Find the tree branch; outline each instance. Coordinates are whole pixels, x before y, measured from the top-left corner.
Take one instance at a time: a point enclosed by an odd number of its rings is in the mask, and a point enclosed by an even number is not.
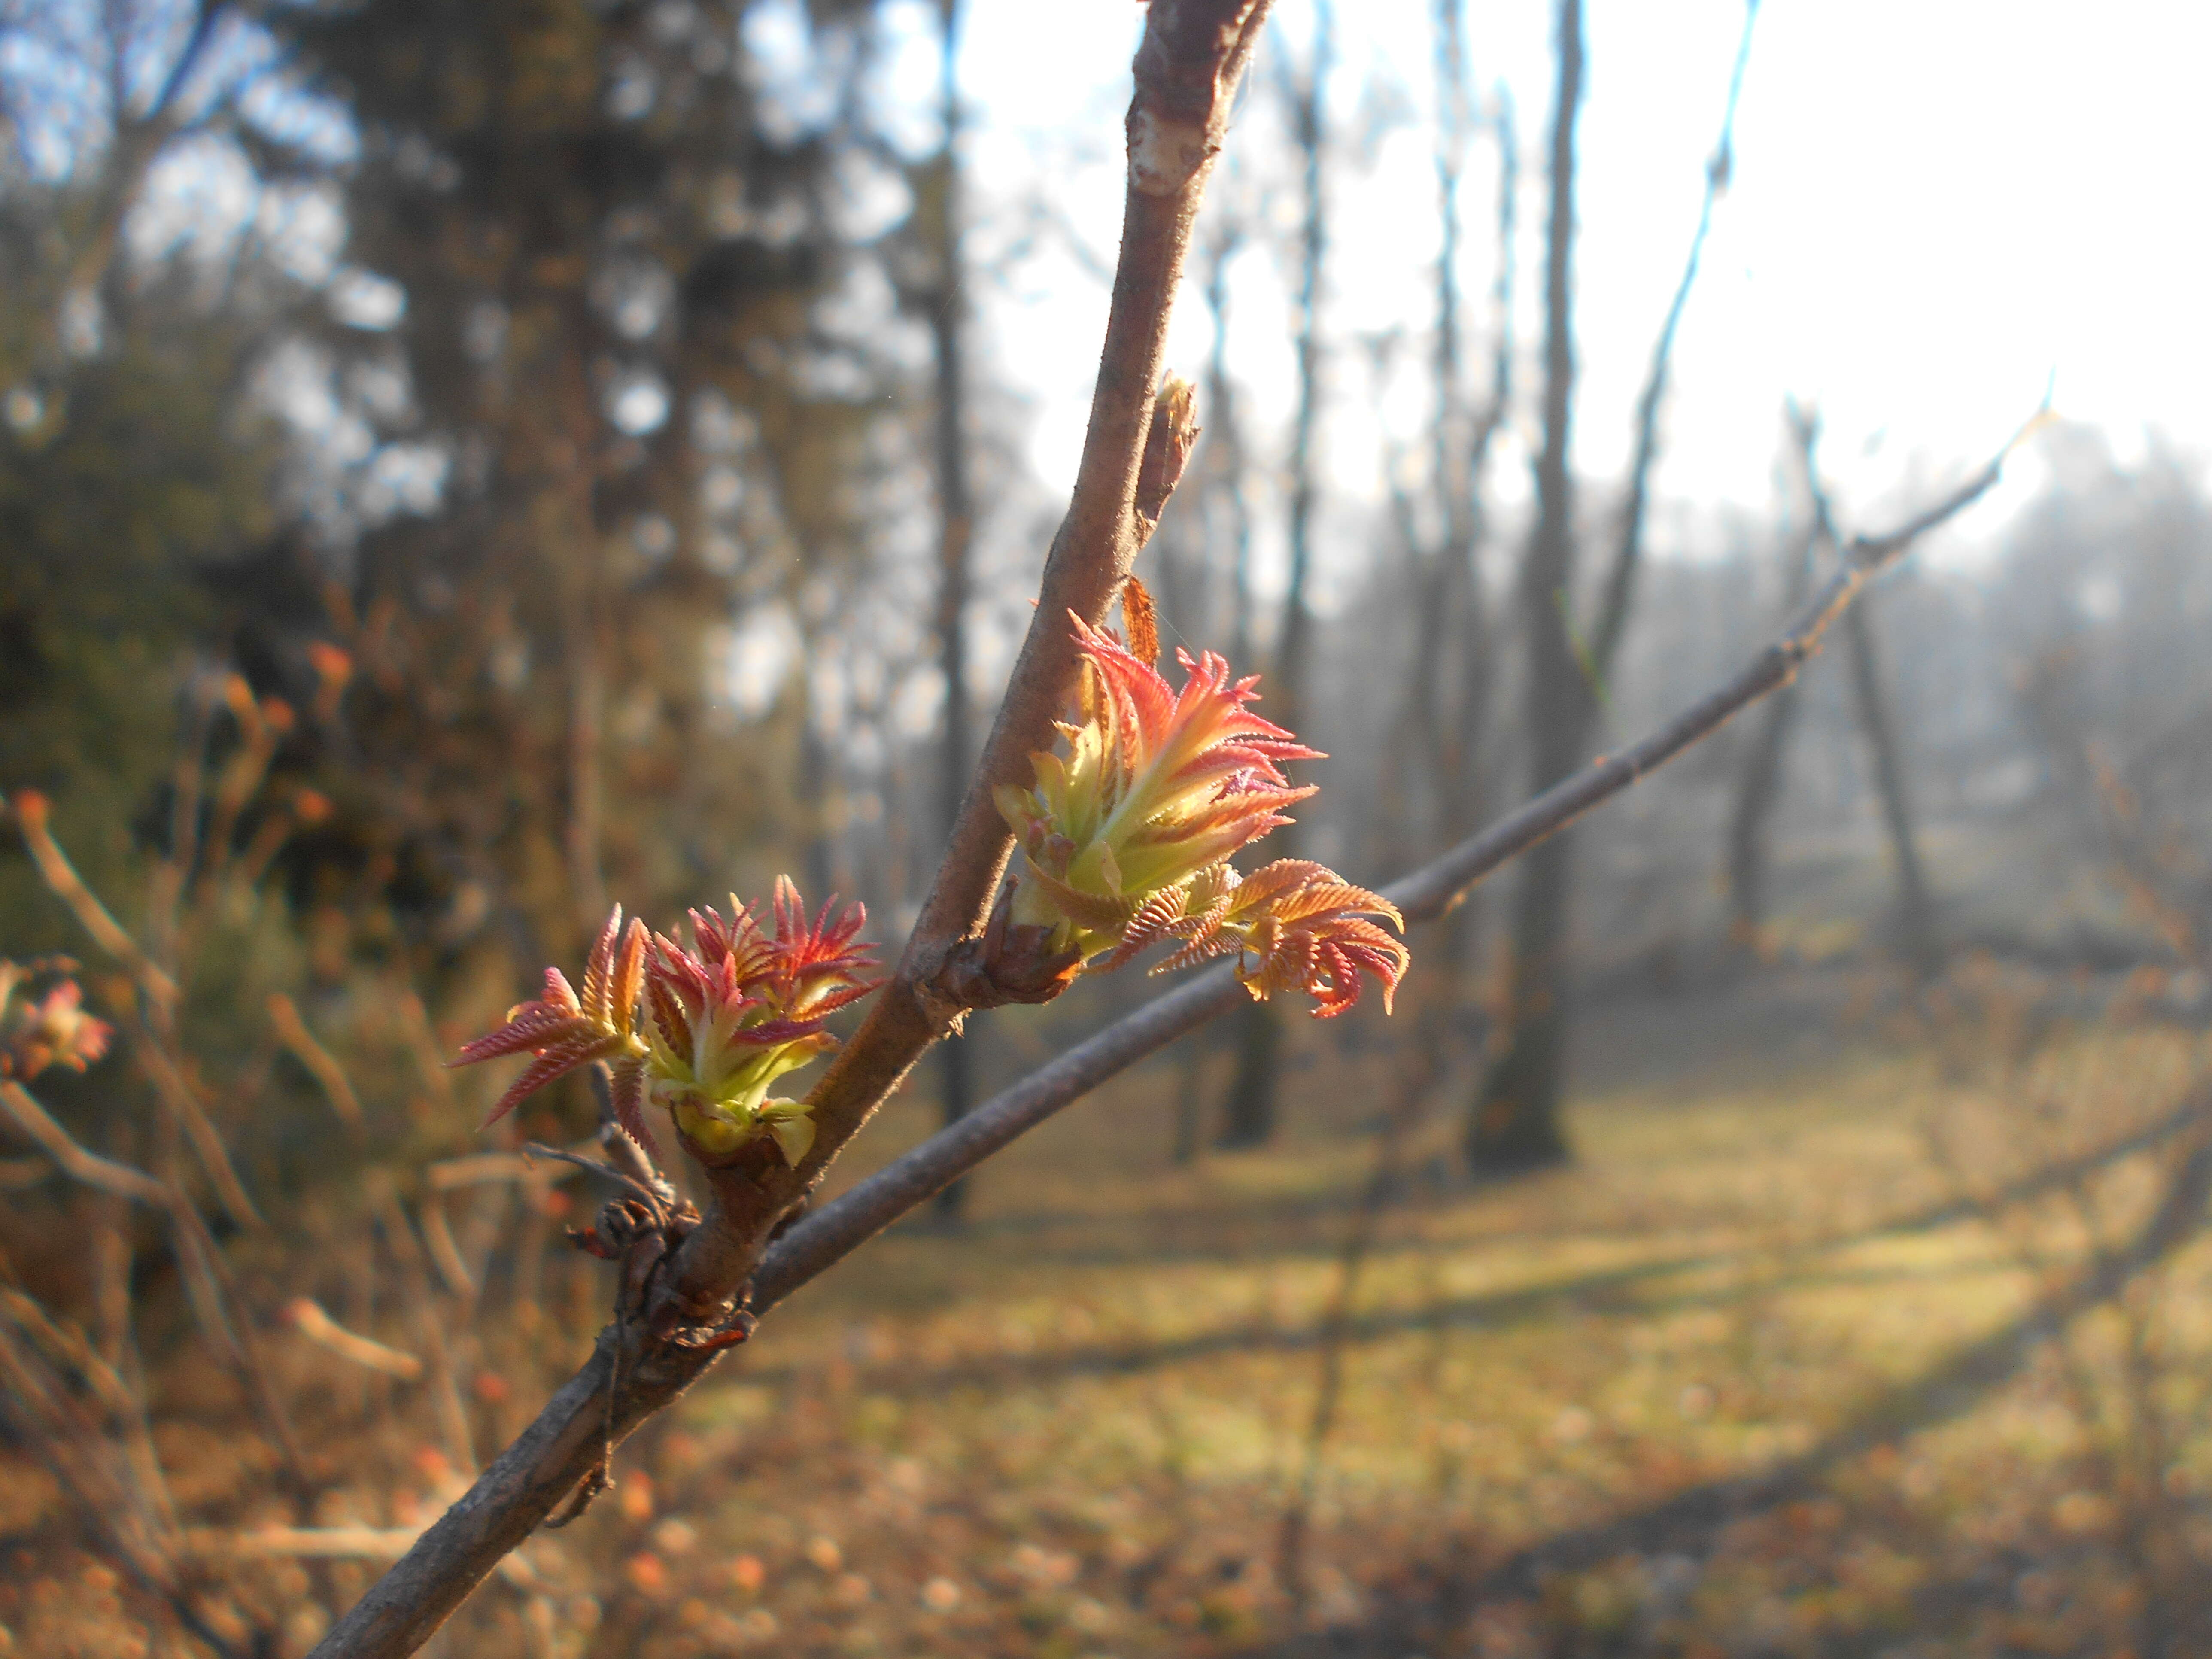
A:
[[[616,1443],[684,1392],[714,1364],[714,1352],[669,1346],[624,1352],[616,1397],[606,1400],[623,1328],[603,1330],[591,1359],[464,1496],[325,1638],[310,1659],[388,1659],[413,1651],[597,1463],[610,1436]],[[1081,1043],[787,1230],[753,1270],[751,1307],[764,1312],[1030,1129],[1187,1032],[1242,1004],[1247,995],[1225,963],[1200,974]],[[1841,568],[1790,629],[1742,672],[1634,747],[1597,762],[1385,890],[1412,923],[1443,916],[1473,884],[1717,730],[1736,713],[1792,679],[1868,580],[1926,533],[1965,509],[1996,483],[2003,459],[2033,427],[2032,422],[1984,470],[1944,500],[1887,535],[1855,539]]]
[[[1011,854],[1012,838],[992,802],[995,786],[1026,781],[1031,752],[1052,745],[1055,720],[1075,684],[1079,659],[1066,616],[1101,622],[1152,526],[1138,505],[1171,307],[1206,179],[1224,137],[1234,95],[1273,0],[1152,0],[1134,66],[1123,235],[1088,432],[1070,507],[1048,555],[1036,611],[928,896],[892,978],[874,997],[867,1018],[809,1096],[815,1142],[795,1170],[764,1144],[729,1168],[709,1170],[711,1211],[657,1272],[640,1331],[622,1319],[603,1334],[592,1359],[465,1496],[326,1636],[314,1654],[386,1658],[412,1652],[599,1461],[608,1443],[673,1400],[712,1363],[713,1352],[648,1340],[650,1330],[721,1322],[744,1286],[775,1229],[804,1202],[832,1160],[933,1042],[957,1028],[967,1006],[945,975],[963,942],[981,928]],[[606,1399],[618,1365],[622,1388]]]
[[[175,981],[156,963],[118,921],[82,878],[48,829],[48,804],[42,794],[27,790],[19,791],[12,801],[0,795],[0,811],[11,811],[26,845],[48,887],[69,908],[93,939],[129,973],[156,1009],[166,1011],[174,1006],[179,994]]]
[[[1243,1004],[1247,995],[1224,963],[1207,970],[1078,1045],[790,1228],[764,1257],[754,1276],[753,1307],[764,1312],[938,1191],[1085,1094],[1200,1025]],[[2030,428],[2026,428],[1985,468],[1948,497],[1893,532],[1854,540],[1842,567],[1786,632],[1735,676],[1639,743],[1583,769],[1491,827],[1383,890],[1411,923],[1435,920],[1454,908],[1470,886],[1716,731],[1735,714],[1791,681],[1870,578],[1902,555],[1918,538],[1958,514],[1995,485],[2004,458]]]
[[[1589,652],[1600,696],[1609,677],[1632,605],[1635,580],[1640,565],[1650,482],[1658,450],[1658,411],[1671,377],[1671,356],[1680,325],[1699,270],[1717,199],[1728,187],[1733,170],[1733,130],[1757,16],[1758,0],[1748,0],[1729,86],[1720,135],[1707,166],[1699,215],[1681,276],[1654,347],[1646,381],[1636,406],[1637,439],[1618,545],[1607,577]]]
[[[740,1291],[773,1231],[803,1202],[835,1158],[933,1041],[957,1030],[969,1005],[947,975],[965,941],[981,929],[1012,851],[1012,836],[992,801],[994,788],[1028,781],[1031,752],[1048,748],[1076,678],[1079,657],[1066,617],[1101,622],[1151,528],[1138,503],[1170,311],[1206,179],[1224,137],[1231,101],[1272,0],[1152,0],[1134,66],[1123,237],[1086,441],[1069,510],[1047,556],[1036,613],[927,900],[892,978],[873,999],[867,1017],[808,1097],[815,1142],[795,1170],[763,1141],[727,1169],[709,1170],[713,1207],[663,1274],[648,1323],[709,1321]]]

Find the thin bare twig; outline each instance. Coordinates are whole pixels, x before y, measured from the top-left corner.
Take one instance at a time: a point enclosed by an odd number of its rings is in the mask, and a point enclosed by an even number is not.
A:
[[[234,1652],[201,1620],[182,1584],[173,1547],[176,1539],[158,1514],[150,1511],[137,1483],[115,1464],[114,1449],[85,1424],[61,1379],[39,1353],[0,1324],[0,1422],[47,1468],[109,1554],[143,1593],[167,1605],[186,1628],[219,1656]]]
[[[548,1170],[538,1166],[529,1151],[522,1152],[493,1152],[466,1155],[432,1164],[422,1173],[427,1189],[434,1192],[446,1192],[466,1186],[489,1183],[550,1184],[569,1178],[566,1169]],[[604,1165],[587,1160],[578,1160],[578,1167],[603,1170]],[[548,1149],[538,1149],[548,1156],[563,1159],[569,1155]]]
[[[462,1396],[444,1322],[435,1305],[429,1264],[394,1184],[386,1172],[371,1171],[369,1200],[388,1246],[404,1276],[416,1342],[425,1360],[426,1378],[447,1452],[457,1467],[468,1471],[477,1468],[473,1436]]]
[[[314,1299],[301,1297],[290,1303],[284,1310],[291,1324],[305,1338],[352,1363],[404,1381],[416,1381],[425,1369],[419,1357],[392,1347],[340,1326]]]
[[[366,1125],[362,1109],[342,1064],[311,1034],[291,997],[281,993],[271,993],[265,1005],[278,1042],[308,1071],[323,1091],[335,1115],[351,1131],[358,1134]]]
[[[1719,137],[1707,166],[1699,214],[1683,270],[1654,347],[1646,380],[1636,407],[1636,445],[1619,540],[1590,646],[1589,659],[1599,683],[1594,689],[1602,697],[1632,610],[1635,581],[1641,562],[1650,479],[1659,448],[1659,410],[1671,378],[1671,358],[1679,327],[1698,276],[1718,198],[1729,187],[1734,167],[1733,131],[1757,17],[1758,0],[1748,0],[1729,85]]]
[[[224,1211],[240,1226],[259,1228],[267,1224],[245,1189],[223,1140],[192,1087],[161,1040],[134,1012],[128,1020],[134,1039],[132,1054],[154,1085],[156,1096],[186,1138]]]
[[[48,830],[48,809],[45,798],[33,792],[21,791],[11,801],[0,795],[0,809],[12,808],[14,817],[43,879],[100,945],[130,973],[156,1006],[166,1009],[174,1005],[179,993],[175,981],[153,961],[83,881]]]
[[[460,1303],[463,1317],[476,1301],[477,1287],[452,1231],[445,1208],[445,1198],[441,1191],[431,1190],[418,1198],[417,1207],[421,1232],[430,1258],[445,1288]]]
[[[140,1170],[83,1149],[19,1083],[0,1079],[0,1110],[24,1136],[47,1153],[64,1172],[79,1182],[121,1198],[174,1212],[184,1202],[180,1194]]]
[[[1892,714],[1878,658],[1869,607],[1854,608],[1844,622],[1848,662],[1859,726],[1870,753],[1880,804],[1898,879],[1897,933],[1915,976],[1924,982],[1942,969],[1943,954],[1932,889],[1921,856],[1901,749],[1901,734]],[[1821,478],[1814,451],[1819,422],[1799,416],[1794,421],[1802,443],[1801,459],[1817,537],[1832,546],[1839,544],[1832,507]]]
[[[113,1428],[121,1441],[126,1480],[158,1528],[173,1532],[178,1523],[175,1504],[154,1437],[142,1369],[133,1366],[135,1387],[100,1355],[80,1330],[50,1321],[29,1297],[9,1292],[9,1312],[18,1327],[66,1359],[108,1407]]]

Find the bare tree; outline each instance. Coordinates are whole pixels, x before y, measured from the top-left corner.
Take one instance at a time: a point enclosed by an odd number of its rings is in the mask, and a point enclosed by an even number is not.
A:
[[[1495,118],[1485,124],[1497,137],[1499,163],[1489,386],[1479,415],[1469,406],[1468,336],[1460,302],[1461,193],[1469,140],[1478,127],[1468,83],[1462,0],[1437,0],[1434,20],[1440,121],[1436,160],[1442,234],[1435,283],[1436,326],[1430,362],[1435,412],[1429,482],[1436,539],[1424,547],[1415,503],[1406,490],[1394,492],[1401,538],[1413,557],[1413,645],[1384,744],[1382,793],[1391,816],[1384,832],[1388,856],[1397,860],[1429,853],[1476,815],[1495,678],[1493,623],[1479,565],[1486,533],[1481,489],[1491,449],[1511,404],[1514,356],[1511,307],[1519,166],[1510,105],[1501,90]],[[1471,947],[1472,905],[1454,913],[1429,967],[1425,999],[1455,1009],[1462,1000],[1458,979]]]
[[[107,3],[67,19],[33,0],[9,0],[0,7],[0,48],[14,35],[33,40],[43,53],[58,50],[71,58],[86,84],[98,89],[108,142],[74,212],[64,216],[56,265],[39,276],[51,285],[50,303],[33,355],[40,369],[60,346],[66,322],[75,307],[100,297],[118,266],[116,254],[123,228],[155,163],[174,142],[214,126],[229,115],[240,85],[235,74],[211,87],[203,84],[213,47],[235,9],[227,0],[193,0],[181,42],[149,92],[140,98],[132,88],[133,73],[143,68],[155,45],[179,20],[165,9],[134,3]],[[31,113],[18,87],[0,92],[0,110],[19,137]]]
[[[1871,758],[1896,884],[1896,929],[1906,961],[1917,975],[1924,979],[1940,970],[1942,953],[1931,890],[1918,845],[1900,736],[1890,707],[1870,612],[1859,605],[1845,621],[1845,639],[1856,717]],[[1819,474],[1814,447],[1814,427],[1804,427],[1803,465],[1818,538],[1830,547],[1837,544],[1832,504]]]
[[[1244,244],[1243,225],[1232,212],[1219,213],[1206,255],[1204,293],[1212,330],[1206,386],[1208,441],[1203,462],[1210,543],[1227,542],[1230,580],[1228,641],[1234,661],[1252,661],[1249,567],[1251,520],[1249,490],[1249,465],[1234,384],[1228,370],[1229,297],[1227,282],[1229,266]]]
[[[1524,647],[1532,776],[1540,787],[1565,775],[1575,766],[1591,715],[1592,691],[1569,633],[1574,559],[1573,488],[1568,458],[1575,363],[1571,330],[1575,125],[1583,89],[1583,16],[1580,0],[1560,0],[1558,14],[1557,76],[1549,161],[1543,443],[1534,467],[1539,518],[1521,572],[1516,603]],[[1508,1048],[1483,1081],[1467,1136],[1469,1161],[1483,1171],[1537,1166],[1566,1157],[1556,1110],[1566,1026],[1561,953],[1565,939],[1571,842],[1557,838],[1529,858],[1515,894]]]
[[[1323,173],[1326,156],[1325,87],[1333,57],[1334,15],[1329,0],[1316,0],[1313,37],[1304,72],[1285,69],[1285,82],[1294,137],[1302,162],[1304,214],[1300,233],[1296,348],[1298,399],[1287,465],[1291,481],[1288,522],[1290,565],[1281,628],[1273,657],[1271,693],[1279,723],[1297,729],[1311,653],[1310,586],[1313,518],[1318,489],[1315,442],[1321,392],[1320,299],[1328,231]],[[1276,1133],[1284,1034],[1279,1012],[1257,1000],[1241,1013],[1236,1039],[1237,1065],[1224,1104],[1220,1145],[1237,1148],[1263,1144]],[[1299,826],[1286,824],[1278,836],[1282,857],[1296,856]]]
[[[1708,162],[1700,216],[1636,407],[1636,444],[1613,554],[1603,582],[1597,616],[1585,634],[1576,630],[1573,482],[1568,466],[1574,358],[1571,335],[1574,120],[1581,93],[1583,48],[1579,0],[1561,0],[1548,231],[1544,444],[1536,464],[1539,520],[1521,574],[1518,602],[1528,659],[1526,697],[1534,781],[1539,787],[1571,770],[1586,753],[1601,714],[1603,691],[1626,631],[1643,560],[1647,507],[1675,337],[1699,269],[1715,208],[1731,176],[1733,125],[1756,16],[1756,2],[1747,4],[1717,143]],[[1505,1174],[1562,1161],[1570,1151],[1559,1119],[1569,1018],[1565,954],[1571,931],[1571,837],[1559,837],[1532,857],[1516,889],[1505,1047],[1480,1084],[1465,1137],[1469,1164],[1480,1174]]]
[[[1727,873],[1733,941],[1741,948],[1759,952],[1765,927],[1774,810],[1779,801],[1788,744],[1801,705],[1795,686],[1778,693],[1762,711],[1742,759],[1730,816]],[[1786,554],[1784,615],[1799,606],[1812,581],[1814,552],[1820,540],[1818,514],[1808,509]],[[1785,411],[1793,455],[1801,465],[1801,477],[1808,475],[1818,441],[1818,416],[1790,403]]]

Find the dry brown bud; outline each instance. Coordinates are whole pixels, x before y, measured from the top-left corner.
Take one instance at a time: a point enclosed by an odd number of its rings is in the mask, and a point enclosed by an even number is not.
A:
[[[1156,396],[1153,414],[1139,467],[1135,507],[1146,538],[1149,538],[1182,472],[1200,430],[1195,419],[1195,391],[1192,381],[1172,373],[1164,377]]]

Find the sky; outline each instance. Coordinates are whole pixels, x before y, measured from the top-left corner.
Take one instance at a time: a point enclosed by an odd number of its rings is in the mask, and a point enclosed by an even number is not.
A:
[[[2093,7],[2009,0],[1765,0],[1758,17],[1735,136],[1735,169],[1680,336],[1658,489],[1674,499],[1769,507],[1784,398],[1817,404],[1826,421],[1826,460],[1842,501],[1870,518],[1984,460],[2051,392],[2058,415],[2103,427],[2124,460],[2156,433],[2185,453],[2212,456],[2212,234],[2203,210],[2212,114],[2201,80],[2212,55],[2212,7],[2119,0]],[[1596,481],[1626,469],[1633,403],[1689,243],[1745,11],[1738,0],[1589,0],[1579,187],[1577,470]],[[975,125],[969,153],[985,195],[1045,191],[1076,234],[1110,258],[1119,215],[1119,120],[1142,11],[1125,0],[969,0],[958,76]],[[1329,325],[1349,333],[1425,319],[1435,238],[1430,0],[1340,0],[1329,106],[1345,131],[1377,87],[1391,87],[1413,117],[1334,192],[1338,240],[1325,301]],[[1000,371],[1034,401],[1030,459],[1049,487],[1072,481],[1105,300],[1096,281],[1033,278],[1002,292],[986,316]],[[1510,88],[1524,158],[1540,158],[1551,102],[1550,0],[1468,0],[1468,46],[1476,82]],[[1377,394],[1353,349],[1333,364],[1328,465],[1337,489],[1373,498],[1384,441],[1417,434],[1419,399]],[[1263,421],[1294,398],[1279,272],[1239,271],[1231,347]],[[1532,350],[1540,333],[1541,178],[1524,174],[1520,331]],[[2032,452],[2009,466],[2006,485],[1959,528],[1965,539],[1995,530],[2040,481]],[[1176,367],[1195,373],[1210,343],[1203,310],[1187,284],[1170,349]],[[1487,283],[1486,186],[1471,186],[1471,292]],[[1270,26],[1295,52],[1310,38],[1310,0],[1283,0]],[[1523,418],[1498,470],[1503,491],[1520,489],[1530,432]],[[1262,118],[1244,116],[1230,146],[1281,143]]]

